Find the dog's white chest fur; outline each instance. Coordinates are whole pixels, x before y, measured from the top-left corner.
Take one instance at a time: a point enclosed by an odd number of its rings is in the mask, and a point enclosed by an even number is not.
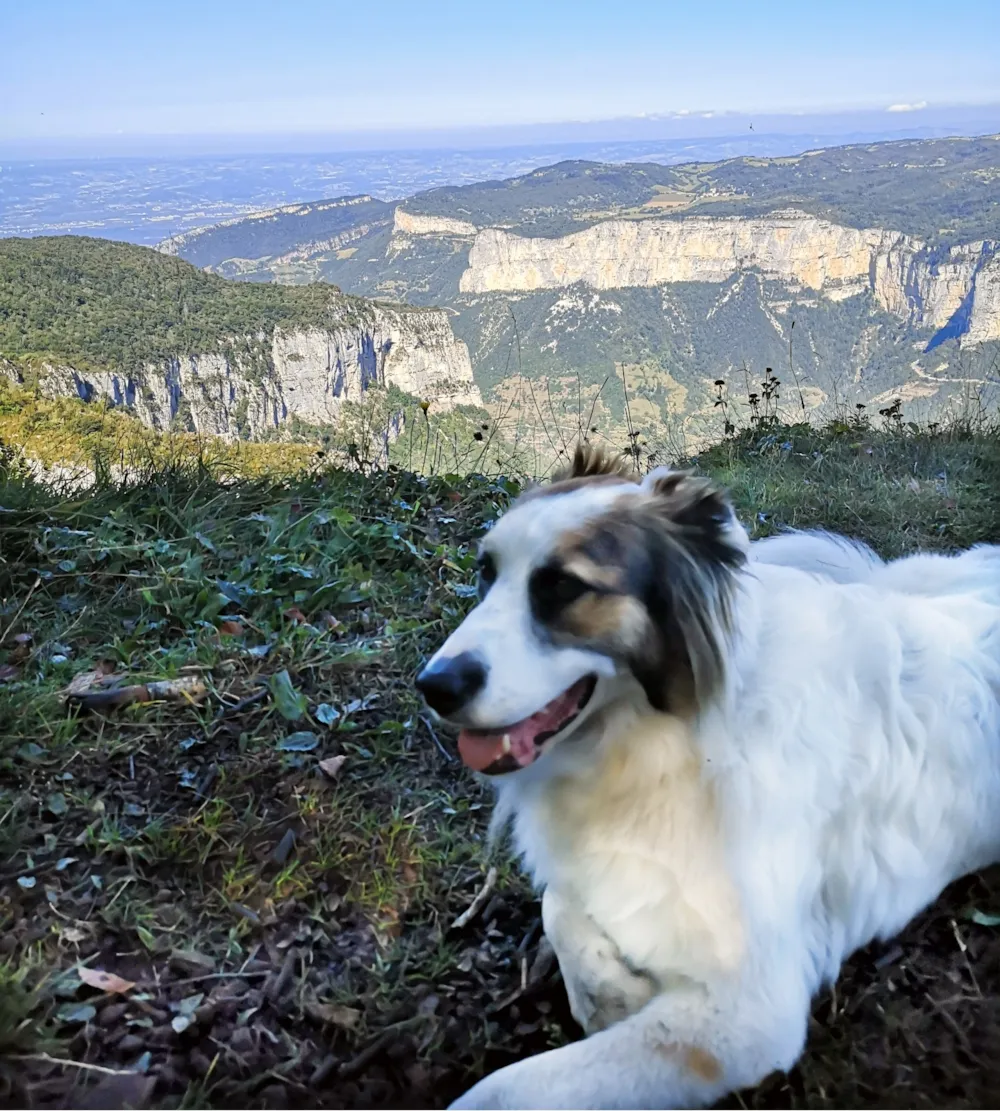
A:
[[[686,726],[663,713],[638,716],[630,712],[596,721],[588,736],[573,739],[569,746],[595,746],[595,759],[578,761],[562,775],[547,779],[520,796],[514,822],[516,844],[538,883],[545,886],[543,909],[546,932],[559,958],[575,1015],[589,1033],[634,1012],[654,995],[680,984],[703,982],[737,966],[743,951],[741,908],[724,854],[715,801]]]

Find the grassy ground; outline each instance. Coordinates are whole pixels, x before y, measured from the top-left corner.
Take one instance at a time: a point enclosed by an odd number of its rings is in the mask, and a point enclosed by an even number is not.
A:
[[[131,489],[99,489],[68,499],[21,480],[0,486],[0,1098],[4,1106],[282,1107],[442,1106],[484,1070],[576,1036],[551,956],[540,939],[537,903],[505,860],[488,861],[482,838],[490,799],[451,756],[452,741],[425,718],[410,684],[418,662],[470,604],[474,538],[517,489],[509,481],[337,473],[273,482],[217,483],[175,471]],[[856,956],[836,990],[817,1001],[809,1053],[791,1076],[773,1079],[731,1106],[981,1106],[1000,1091],[1000,917],[1000,877],[981,876],[961,883],[896,942]],[[732,488],[742,516],[760,536],[785,523],[827,525],[865,538],[886,554],[1000,539],[1000,441],[989,436],[886,433],[843,426],[837,432],[782,428],[729,440],[698,461]],[[189,695],[88,711],[65,698],[70,682],[83,686],[91,681],[187,680]],[[498,865],[495,888],[466,926],[452,926],[481,889],[490,863]],[[133,985],[93,977],[99,969]]]

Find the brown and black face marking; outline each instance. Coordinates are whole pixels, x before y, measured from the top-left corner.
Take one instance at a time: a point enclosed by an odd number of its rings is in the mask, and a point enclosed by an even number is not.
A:
[[[732,512],[723,494],[707,480],[682,472],[669,472],[653,482],[642,495],[624,498],[585,526],[562,537],[551,558],[531,574],[529,593],[533,617],[555,643],[583,645],[627,663],[655,709],[688,715],[715,689],[723,676],[725,640],[730,628],[730,606],[735,571],[745,560],[744,552],[729,539]],[[595,472],[559,481],[564,482],[622,480],[622,476]]]

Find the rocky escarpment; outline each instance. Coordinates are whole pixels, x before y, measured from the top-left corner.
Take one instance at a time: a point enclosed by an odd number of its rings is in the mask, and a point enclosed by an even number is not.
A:
[[[227,437],[257,437],[295,418],[312,425],[331,425],[344,402],[361,400],[371,385],[393,386],[432,403],[437,410],[449,410],[459,405],[482,406],[480,393],[473,381],[468,349],[453,333],[446,314],[439,311],[398,309],[371,303],[360,309],[355,305],[342,323],[295,329],[276,328],[266,342],[262,337],[236,337],[226,350],[206,352],[180,352],[160,362],[149,362],[129,372],[52,360],[37,368],[43,394],[77,396],[86,401],[103,399],[128,408],[152,428],[184,428]],[[0,373],[23,377],[23,371],[16,363],[0,361]]]
[[[968,328],[964,338],[970,345],[1000,339],[1000,254],[996,254],[982,265],[976,277],[974,290],[970,299]]]
[[[409,212],[398,206],[394,213],[392,232],[386,252],[387,258],[392,258],[406,251],[413,246],[415,241],[428,238],[458,241],[457,246],[465,246],[464,241],[471,242],[479,230],[476,225],[464,220],[447,217]]]
[[[599,290],[690,282],[722,282],[743,270],[756,270],[765,276],[839,300],[868,291],[882,308],[920,326],[964,336],[968,343],[1000,338],[1000,316],[987,307],[995,287],[996,243],[975,242],[936,253],[916,238],[885,229],[850,228],[790,210],[760,218],[612,219],[560,238],[527,238],[489,227],[477,233],[459,287],[463,294],[554,289],[583,283]]]

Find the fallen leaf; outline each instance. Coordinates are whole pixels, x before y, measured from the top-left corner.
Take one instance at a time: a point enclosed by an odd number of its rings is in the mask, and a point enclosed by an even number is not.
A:
[[[24,632],[15,635],[13,638],[13,642],[17,645],[23,647],[30,645],[33,641],[33,635],[30,633]]]
[[[361,711],[367,711],[378,698],[378,693],[373,692],[362,699],[355,699],[344,706],[344,713],[349,715]]]
[[[81,672],[74,676],[64,692],[67,696],[78,696],[97,686],[110,685],[108,673],[94,669]]]
[[[72,944],[78,944],[85,940],[86,935],[83,931],[76,927],[69,927],[61,931],[60,936],[62,939]]]
[[[20,673],[20,669],[12,664],[4,664],[0,666],[0,683],[8,682],[17,679]]]
[[[174,1017],[171,1022],[171,1026],[176,1033],[181,1033],[188,1029],[193,1023],[193,1018],[185,1014],[179,1014]]]
[[[980,925],[990,927],[1000,926],[1000,916],[996,915],[987,914],[976,909],[970,916],[972,921]]]
[[[280,867],[286,863],[291,852],[294,847],[296,839],[295,831],[292,829],[287,829],[281,839],[275,847],[270,856],[271,861]]]
[[[337,618],[328,612],[323,612],[320,617],[320,620],[323,627],[330,631],[336,630],[340,627],[341,623]]]
[[[322,1003],[312,1000],[307,1000],[304,1006],[307,1014],[314,1020],[346,1030],[353,1030],[358,1024],[362,1016],[362,1011],[343,1005]]]
[[[319,767],[321,771],[331,779],[336,778],[339,774],[347,758],[345,755],[339,755],[319,761]]]
[[[216,584],[223,595],[227,600],[239,606],[243,605],[246,588],[240,585],[220,580],[216,580]]]
[[[340,717],[340,713],[331,705],[327,703],[323,703],[317,707],[315,715],[320,722],[325,725],[330,726]]]
[[[60,1022],[80,1024],[88,1022],[96,1016],[96,1008],[90,1004],[81,1004],[71,1003],[59,1008],[55,1016]]]
[[[84,692],[95,686],[108,685],[116,680],[112,677],[116,667],[116,661],[105,659],[100,661],[91,669],[78,673],[71,681],[63,693],[67,695],[76,695]]]
[[[240,622],[233,620],[223,620],[219,626],[219,631],[221,635],[238,637],[244,635],[244,627]]]
[[[46,810],[54,816],[60,817],[66,814],[68,809],[68,805],[64,795],[60,793],[55,793],[48,796],[46,804]]]
[[[291,606],[284,611],[283,616],[296,624],[307,623],[307,618],[301,609],[296,606]]]
[[[86,967],[79,967],[77,973],[81,981],[85,984],[104,992],[125,994],[135,987],[135,982],[126,980],[116,974]]]
[[[215,968],[215,958],[195,950],[188,950],[174,949],[170,955],[170,962],[171,966],[189,975],[207,975],[213,972]]]
[[[300,731],[291,734],[282,739],[277,746],[280,751],[297,752],[306,752],[314,750],[318,746],[319,740],[316,734],[310,731]]]

